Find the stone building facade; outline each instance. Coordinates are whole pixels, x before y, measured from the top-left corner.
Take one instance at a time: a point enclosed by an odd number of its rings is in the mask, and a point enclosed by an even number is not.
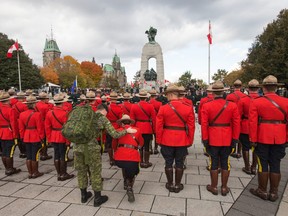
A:
[[[61,54],[61,52],[56,42],[56,40],[51,37],[51,39],[46,39],[45,45],[43,53],[43,67],[47,66],[57,58],[60,58]]]

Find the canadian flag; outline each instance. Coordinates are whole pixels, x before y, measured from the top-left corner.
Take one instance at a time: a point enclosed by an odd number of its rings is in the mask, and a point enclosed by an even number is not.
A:
[[[212,37],[211,24],[209,19],[209,34],[207,36],[209,44],[212,44]]]
[[[171,82],[165,79],[164,81],[165,83],[169,82],[169,83]]]
[[[7,58],[12,58],[12,55],[13,51],[20,49],[19,48],[18,42],[16,41],[9,49],[7,53]]]
[[[131,80],[131,87],[134,88],[134,84]]]

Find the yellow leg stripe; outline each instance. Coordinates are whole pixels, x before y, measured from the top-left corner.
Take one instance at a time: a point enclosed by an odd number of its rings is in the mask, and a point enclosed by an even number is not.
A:
[[[204,148],[204,152],[208,154],[209,156],[209,164],[208,165],[210,171],[211,169],[212,163],[212,159],[209,153],[207,151],[205,146]]]
[[[13,157],[15,151],[16,145],[17,144],[14,144],[11,149],[10,156],[11,157]]]
[[[40,150],[41,151],[43,147],[43,143],[42,146],[37,152],[36,155],[35,159],[36,157],[36,161],[39,161]]]
[[[227,166],[228,164],[228,170],[229,172],[231,167],[230,162],[230,157],[228,157]]]
[[[258,166],[258,172],[262,173],[261,172],[263,171],[262,168],[261,162],[259,157],[256,155]]]
[[[68,161],[68,155],[70,148],[71,147],[67,146],[65,154],[65,161]]]

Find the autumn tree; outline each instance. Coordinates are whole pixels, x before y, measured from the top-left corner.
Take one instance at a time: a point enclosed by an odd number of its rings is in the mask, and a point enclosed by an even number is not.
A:
[[[267,25],[262,34],[257,36],[255,41],[252,46],[249,50],[246,60],[242,61],[241,65],[244,72],[242,77],[242,81],[247,82],[252,79],[256,79],[261,80],[270,74],[276,76],[280,82],[288,82],[288,26],[288,9],[284,9],[280,11],[280,12],[276,20]]]
[[[57,84],[59,84],[59,77],[57,73],[50,67],[44,67],[40,68],[40,73],[43,78],[44,78],[45,82],[49,82]]]
[[[82,71],[86,76],[87,86],[93,87],[94,86],[98,86],[98,85],[101,80],[103,74],[103,70],[102,70],[101,66],[95,63],[87,61],[83,61],[85,62],[81,62],[80,67]]]
[[[227,75],[228,73],[229,72],[224,69],[218,69],[216,73],[212,76],[212,80],[216,81],[218,80],[223,81]]]
[[[242,78],[243,72],[244,74],[243,70],[239,69],[240,70],[235,70],[229,73],[224,79],[224,83],[230,86],[232,86],[235,81],[235,80],[239,79],[241,80]]]

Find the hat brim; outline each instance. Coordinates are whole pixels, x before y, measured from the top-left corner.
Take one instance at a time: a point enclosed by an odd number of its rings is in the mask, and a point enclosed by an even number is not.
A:
[[[131,123],[129,124],[134,124],[135,122],[135,120],[131,119],[120,119],[115,122],[120,125],[123,121],[127,121],[125,122],[129,121]]]
[[[214,92],[220,92],[229,90],[229,88],[213,89],[213,88],[209,91]]]
[[[65,98],[62,100],[55,100],[57,101],[53,100],[54,105],[55,104],[57,104],[67,102],[68,100],[69,99]]]
[[[7,101],[11,99],[11,97],[6,98],[0,99],[0,103],[2,101]]]
[[[268,86],[285,86],[285,84],[283,83],[263,83],[258,85],[257,86],[257,87]]]
[[[22,102],[25,104],[33,104],[39,102],[39,100],[34,100],[36,101],[28,101]]]
[[[147,95],[143,96],[145,95],[136,94],[137,97],[143,98],[147,98],[149,96]]]
[[[179,93],[180,91],[176,89],[170,89],[165,91],[164,90],[164,94],[173,93]]]

